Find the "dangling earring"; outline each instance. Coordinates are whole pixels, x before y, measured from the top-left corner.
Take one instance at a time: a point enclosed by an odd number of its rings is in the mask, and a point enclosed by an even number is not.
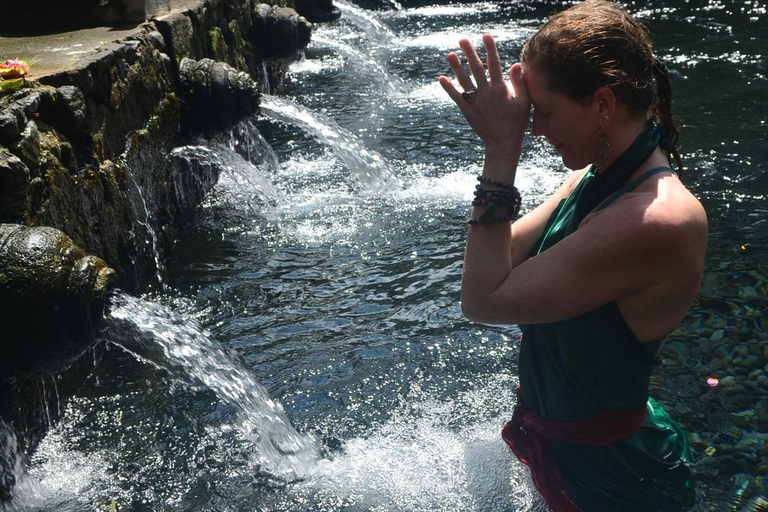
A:
[[[600,139],[598,143],[598,148],[595,159],[594,164],[598,169],[603,169],[608,162],[610,157],[611,147],[608,135],[605,131],[605,127],[604,122],[607,123],[609,119],[607,115],[600,122]]]

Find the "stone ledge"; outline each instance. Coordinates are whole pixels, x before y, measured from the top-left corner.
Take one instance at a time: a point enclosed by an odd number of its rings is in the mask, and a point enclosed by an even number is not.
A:
[[[31,85],[15,93],[0,95],[0,150],[13,155],[0,162],[4,207],[0,212],[0,221],[52,226],[63,230],[88,252],[103,257],[119,274],[121,288],[135,292],[145,289],[156,273],[156,261],[164,259],[196,204],[174,204],[174,197],[202,197],[215,181],[208,176],[183,182],[203,189],[181,193],[172,188],[175,171],[166,153],[184,137],[210,128],[189,121],[190,101],[203,97],[217,100],[197,102],[194,112],[217,122],[210,125],[220,130],[258,109],[258,90],[275,88],[288,64],[309,41],[311,25],[289,8],[246,0],[171,0],[172,12],[130,27],[100,28],[25,38],[0,38],[0,59],[4,53],[22,58],[39,57],[30,70]],[[188,95],[189,80],[180,79],[178,72],[183,59],[219,63],[208,68],[234,80],[210,80],[211,93]],[[136,223],[150,224],[158,239],[151,251],[136,241]],[[137,199],[137,186],[141,186],[144,197]],[[14,52],[24,45],[28,54]]]

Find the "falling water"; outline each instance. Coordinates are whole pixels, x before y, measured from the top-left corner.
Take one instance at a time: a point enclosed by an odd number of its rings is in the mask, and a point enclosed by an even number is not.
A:
[[[4,500],[8,498],[5,494],[16,484],[17,476],[23,473],[22,462],[24,455],[17,438],[11,427],[0,418],[0,501]]]
[[[171,157],[184,160],[191,167],[213,167],[219,171],[219,178],[218,189],[224,188],[235,194],[234,201],[248,209],[251,213],[270,219],[275,218],[274,205],[281,199],[281,194],[269,179],[268,162],[254,163],[240,153],[230,145],[226,145],[220,142],[204,141],[197,145],[180,146],[172,150]]]
[[[332,49],[337,54],[344,58],[353,72],[358,76],[366,76],[370,77],[370,82],[373,86],[386,93],[401,93],[406,90],[406,86],[402,79],[391,73],[383,66],[381,62],[370,55],[359,50],[347,43],[337,38],[329,37],[321,35],[315,35],[312,40],[313,47],[324,47]]]
[[[162,277],[165,270],[164,266],[160,257],[158,246],[159,244],[157,236],[152,224],[147,204],[143,194],[142,189],[129,166],[126,165],[126,174],[130,179],[136,194],[140,208],[137,208],[135,198],[132,202],[136,215],[135,222],[144,228],[149,238],[146,242],[151,245],[151,251],[154,259],[156,271],[155,276],[161,287],[166,288]],[[132,235],[138,244],[141,239],[136,233],[134,228]],[[143,221],[138,216],[140,209],[143,216]]]
[[[352,177],[364,186],[364,190],[372,192],[401,187],[394,176],[394,171],[382,155],[372,150],[365,148],[354,135],[340,126],[329,116],[312,110],[286,98],[267,95],[263,95],[261,101],[261,111],[271,118],[281,122],[297,126],[304,130],[334,151],[337,156],[347,167]]]
[[[261,173],[266,175],[279,172],[279,160],[274,150],[255,125],[251,117],[242,122],[226,133],[217,136],[213,139],[224,144],[244,157],[247,161],[261,170]]]
[[[334,3],[342,13],[343,20],[350,22],[365,33],[369,41],[381,44],[386,44],[393,45],[398,44],[398,36],[388,27],[380,22],[371,12],[357,6],[350,2],[343,0],[335,0]]]
[[[175,378],[202,382],[222,400],[240,411],[240,431],[259,448],[259,464],[274,475],[290,479],[302,477],[312,471],[318,458],[317,450],[309,438],[298,433],[291,425],[281,405],[270,398],[266,390],[243,365],[237,358],[222,350],[217,342],[195,322],[176,314],[156,303],[143,300],[118,292],[111,300],[112,304],[108,316],[108,342],[119,346],[141,360],[167,371]]]

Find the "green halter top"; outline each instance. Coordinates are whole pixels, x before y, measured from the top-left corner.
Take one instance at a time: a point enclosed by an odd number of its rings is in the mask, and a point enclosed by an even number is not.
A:
[[[643,427],[629,437],[604,447],[592,447],[556,440],[549,441],[572,501],[584,512],[683,512],[693,505],[694,491],[689,481],[689,469],[686,463],[690,459],[687,437],[678,425],[649,395],[649,379],[661,341],[641,343],[626,323],[616,303],[612,301],[596,309],[570,319],[554,323],[521,325],[523,334],[519,367],[521,389],[526,407],[546,420],[575,421],[589,419],[605,411],[646,407],[647,418]],[[653,122],[645,133],[601,175],[593,166],[551,216],[540,239],[534,245],[528,257],[536,256],[578,229],[579,224],[589,212],[606,208],[622,194],[633,189],[654,174],[673,171],[667,167],[652,169],[628,184],[621,185],[650,155],[664,137],[663,129]]]

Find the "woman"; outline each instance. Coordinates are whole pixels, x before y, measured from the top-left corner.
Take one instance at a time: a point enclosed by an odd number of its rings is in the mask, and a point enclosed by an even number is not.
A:
[[[472,211],[462,279],[461,306],[467,318],[484,323],[519,324],[523,332],[517,408],[502,434],[511,448],[531,468],[535,483],[553,510],[590,512],[683,511],[691,507],[694,493],[689,481],[687,438],[680,428],[648,395],[650,371],[666,337],[686,313],[696,295],[702,276],[707,239],[706,215],[697,199],[682,185],[671,164],[682,170],[675,144],[678,135],[671,114],[671,93],[666,67],[654,57],[645,27],[614,3],[604,0],[590,0],[553,16],[524,46],[520,61],[509,69],[510,83],[505,80],[496,46],[490,34],[483,37],[488,72],[469,40],[459,42],[470,67],[468,73],[455,52],[446,57],[461,89],[444,76],[439,81],[485,144],[485,160]],[[521,202],[514,181],[531,105],[533,109],[532,135],[547,137],[568,168],[576,170],[552,196],[514,223]]]

